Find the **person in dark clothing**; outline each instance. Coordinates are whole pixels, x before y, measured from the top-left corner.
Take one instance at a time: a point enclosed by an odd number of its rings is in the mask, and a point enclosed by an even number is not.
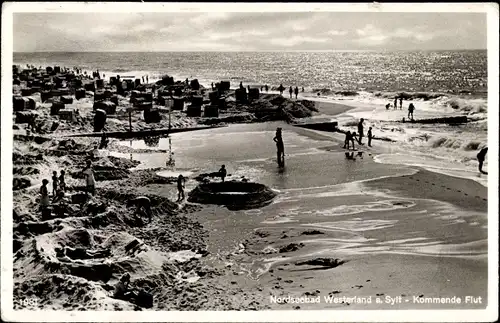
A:
[[[364,136],[364,128],[363,124],[364,120],[365,119],[361,118],[358,124],[358,135],[359,133],[358,143],[363,146],[362,139]]]
[[[387,103],[385,107],[386,107],[386,110],[389,110],[390,106],[390,103]]]
[[[283,92],[285,88],[284,87],[281,83],[279,89],[280,95],[283,95]]]
[[[403,103],[403,98],[401,97],[399,98],[400,106],[400,110],[402,110],[402,106],[403,104],[402,101]]]
[[[212,91],[215,89],[214,84],[212,81],[211,86]]]
[[[368,141],[368,146],[371,147],[371,143],[373,136],[372,131],[372,127],[369,127],[369,129],[367,133]]]
[[[266,83],[265,87],[265,91],[268,92],[268,86]]]
[[[225,166],[226,165],[222,165],[219,171],[220,176],[223,183],[225,180],[225,176],[226,178],[227,172]]]
[[[302,87],[302,93],[306,92],[305,91],[304,87]]]
[[[299,91],[298,87],[295,87],[294,93],[296,98],[296,100],[299,92]]]
[[[394,109],[397,109],[397,102],[398,98],[396,97],[395,96],[394,103]]]
[[[290,86],[289,90],[290,98],[292,98],[293,90],[292,86]]]
[[[55,198],[58,188],[58,180],[57,171],[53,171],[52,182],[53,189],[52,193]]]
[[[352,132],[351,135],[350,143],[351,141],[353,148],[353,150],[355,150],[355,140],[358,141],[357,139],[357,135],[356,132]]]
[[[184,191],[185,183],[185,179],[182,174],[180,174],[177,179],[178,198],[177,202],[178,201],[184,200],[185,196]],[[181,197],[182,195],[182,199]]]
[[[273,139],[277,146],[277,160],[279,167],[283,167],[284,165],[284,145],[282,137],[282,128],[280,127],[278,127],[276,131],[275,137]]]
[[[480,150],[481,151],[477,154],[477,158],[479,163],[479,171],[483,174],[487,174],[487,172],[484,172],[482,169],[486,154],[487,154],[488,148],[489,147],[485,147]]]
[[[240,89],[244,89],[242,82],[240,82],[240,86],[239,84]]]
[[[345,139],[343,148],[345,149],[349,149],[350,142],[351,140],[351,132],[349,131],[348,130],[345,134]]]
[[[408,110],[408,118],[409,120],[413,120],[414,118],[413,114],[415,109],[414,105],[412,104],[414,103],[410,103]]]
[[[101,141],[99,147],[99,149],[105,149],[107,147],[109,140],[107,138],[106,132],[104,131],[102,132]]]

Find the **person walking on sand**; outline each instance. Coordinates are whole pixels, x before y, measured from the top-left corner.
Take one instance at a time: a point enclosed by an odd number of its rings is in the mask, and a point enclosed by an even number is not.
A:
[[[358,133],[359,135],[358,139],[358,143],[363,146],[362,139],[364,136],[364,126],[363,124],[364,120],[365,119],[361,118],[358,124]]]
[[[410,103],[409,105],[408,112],[408,119],[410,120],[414,120],[414,115],[413,115],[415,108],[413,104],[414,103]]]
[[[47,209],[50,204],[49,194],[47,186],[49,182],[47,179],[43,179],[42,181],[42,185],[40,188],[41,199],[40,200],[40,210],[42,213],[42,215],[46,208]]]
[[[53,189],[52,193],[54,197],[56,196],[58,189],[58,180],[57,171],[53,171],[52,180],[52,185]]]
[[[296,100],[299,92],[299,91],[298,87],[295,87],[294,93],[296,98]]]
[[[227,169],[226,171],[225,165],[222,165],[218,172],[220,177],[221,177],[222,182],[225,182],[225,178],[227,174]]]
[[[395,97],[394,102],[394,109],[397,109],[397,103],[398,97]]]
[[[184,200],[185,198],[184,190],[185,184],[185,179],[182,174],[179,174],[178,178],[177,179],[178,198],[177,200],[178,202]],[[182,199],[181,197],[182,195]]]
[[[284,165],[284,145],[282,135],[282,127],[277,127],[275,136],[273,139],[277,146],[277,160],[279,167],[283,167]]]
[[[290,99],[292,98],[293,90],[292,86],[291,85],[289,89]]]
[[[86,186],[87,192],[91,194],[91,195],[95,195],[95,182],[94,171],[92,167],[92,163],[91,160],[87,160],[86,165],[82,172],[85,178],[86,182]]]
[[[480,172],[483,174],[487,174],[487,172],[484,172],[482,169],[486,154],[487,154],[488,148],[489,147],[485,147],[480,150],[481,151],[477,154],[477,158],[479,163],[478,167]]]
[[[368,141],[368,146],[371,147],[371,142],[373,138],[372,129],[372,127],[369,127],[369,129],[367,133]]]
[[[401,102],[403,102],[403,98],[401,96],[399,99],[400,106],[400,110],[402,110],[403,103]]]

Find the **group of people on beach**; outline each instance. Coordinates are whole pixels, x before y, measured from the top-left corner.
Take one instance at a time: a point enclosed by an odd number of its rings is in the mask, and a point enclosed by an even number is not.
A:
[[[364,133],[364,120],[365,119],[361,118],[357,126],[358,132],[354,132],[348,131],[345,134],[344,146],[342,147],[345,149],[350,149],[350,144],[352,144],[352,149],[355,150],[355,140],[357,141],[359,145],[364,145],[362,141],[363,137],[365,136]],[[372,148],[371,143],[373,138],[374,138],[372,130],[372,127],[369,127],[367,134],[368,142],[368,146]]]
[[[294,89],[293,86],[290,86],[288,91],[291,99],[295,93],[295,99],[299,98],[298,97],[299,91],[298,85],[297,87],[296,85]],[[279,87],[278,89],[280,93],[280,95],[283,95],[285,88],[282,83]],[[302,88],[302,92],[306,91],[305,90],[303,86]]]
[[[65,171],[61,169],[59,177],[57,174],[57,171],[53,171],[52,180],[52,202],[55,203],[59,201],[66,190]],[[47,187],[49,183],[49,179],[42,179],[42,185],[40,188],[40,193],[41,197],[40,202],[40,210],[43,216],[50,206],[51,202],[49,194],[49,188]]]
[[[398,99],[399,101],[399,109],[402,110],[403,106],[403,97],[395,97],[393,106],[394,108],[394,110],[396,110],[398,106]],[[413,114],[415,110],[415,107],[413,103],[410,103],[408,107],[408,119],[410,120],[414,120],[414,116]],[[387,103],[385,107],[387,111],[388,110],[389,110],[391,106],[391,103]]]

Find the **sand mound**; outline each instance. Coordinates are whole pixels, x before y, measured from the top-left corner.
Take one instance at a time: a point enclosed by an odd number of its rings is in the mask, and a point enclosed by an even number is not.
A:
[[[129,303],[109,297],[111,293],[95,283],[86,280],[82,278],[68,275],[56,274],[52,274],[37,278],[32,278],[25,281],[15,283],[14,290],[14,299],[25,299],[35,297],[37,300],[36,305],[30,309],[42,310],[133,310],[137,307]],[[31,307],[20,306],[16,301],[13,309],[29,309]]]
[[[227,182],[216,182],[199,184],[196,188],[189,193],[188,201],[197,203],[208,204],[215,204],[224,205],[229,209],[233,210],[258,208],[269,204],[276,195],[275,193],[264,185],[257,183],[233,181]]]

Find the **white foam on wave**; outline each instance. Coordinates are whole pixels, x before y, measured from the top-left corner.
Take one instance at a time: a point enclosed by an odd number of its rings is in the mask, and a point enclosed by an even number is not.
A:
[[[450,164],[449,160],[431,155],[394,153],[396,154],[381,154],[374,157],[374,161],[379,163],[400,165],[417,166],[433,172],[440,173],[446,175],[473,180],[486,187],[487,187],[488,177],[479,173],[476,169],[471,166],[456,163],[454,164]]]

